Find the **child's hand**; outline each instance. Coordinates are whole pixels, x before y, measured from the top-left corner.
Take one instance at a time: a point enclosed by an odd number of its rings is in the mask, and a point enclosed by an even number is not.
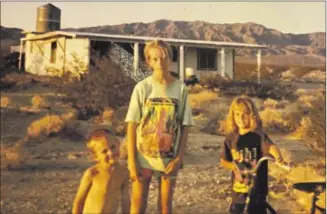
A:
[[[136,165],[135,167],[130,167],[129,172],[130,170],[130,180],[133,181],[140,181],[142,177],[141,176],[138,172]]]
[[[182,162],[180,158],[179,157],[175,157],[168,165],[165,170],[165,174],[169,174],[168,175],[174,172],[175,172],[180,169]]]
[[[234,177],[236,181],[243,182],[243,179],[241,171],[237,169],[236,169],[234,170],[233,171],[233,172],[235,176],[236,177]]]

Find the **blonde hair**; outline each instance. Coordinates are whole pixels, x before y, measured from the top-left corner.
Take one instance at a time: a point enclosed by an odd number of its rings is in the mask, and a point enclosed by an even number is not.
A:
[[[172,58],[172,51],[171,47],[167,42],[160,40],[155,40],[147,42],[146,43],[144,49],[144,54],[147,65],[149,61],[150,54],[149,54],[151,49],[154,48],[158,48],[162,50],[164,54],[163,58],[168,58],[171,62]]]
[[[250,118],[250,130],[252,131],[256,131],[262,130],[262,122],[259,115],[258,111],[252,99],[246,96],[239,96],[241,97],[236,97],[232,102],[229,109],[229,112],[226,119],[226,130],[228,134],[235,132],[238,132],[238,127],[235,122],[234,113],[235,109],[244,107],[248,111]]]
[[[94,154],[94,142],[98,142],[98,140],[105,138],[107,143],[111,140],[114,140],[117,144],[119,147],[119,142],[112,134],[109,130],[105,129],[98,129],[92,132],[91,132],[87,140],[87,148]],[[93,143],[91,143],[92,141]]]

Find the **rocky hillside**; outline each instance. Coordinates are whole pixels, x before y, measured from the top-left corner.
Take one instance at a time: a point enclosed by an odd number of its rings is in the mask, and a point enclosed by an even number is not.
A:
[[[117,25],[111,25],[90,27],[75,29],[64,29],[72,31],[84,31],[98,33],[125,34],[148,36],[169,37],[173,38],[190,39],[237,42],[266,45],[270,48],[263,52],[264,58],[273,60],[277,62],[281,61],[279,56],[283,56],[282,61],[294,64],[310,64],[325,63],[326,51],[325,33],[321,32],[302,34],[297,34],[283,33],[277,30],[268,28],[262,25],[250,22],[245,23],[223,24],[217,24],[201,21],[185,22],[187,21],[175,21],[162,19],[149,23],[133,23]],[[254,55],[254,52],[239,50],[237,53],[240,59],[246,60],[248,56]]]

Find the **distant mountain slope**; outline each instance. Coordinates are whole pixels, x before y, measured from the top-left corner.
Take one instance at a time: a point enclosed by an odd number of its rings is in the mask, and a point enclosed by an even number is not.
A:
[[[1,37],[1,54],[3,55],[9,52],[10,50],[10,46],[14,45],[18,45],[20,43],[19,41],[22,36],[21,32],[24,30],[17,28],[9,28],[1,26],[0,25]]]
[[[175,21],[163,19],[148,23],[134,23],[115,25],[98,26],[74,29],[64,29],[64,30],[88,32],[119,34],[166,37],[173,38],[190,39],[235,42],[240,42],[245,43],[266,45],[270,48],[263,52],[264,60],[277,59],[272,61],[278,63],[282,59],[283,63],[300,64],[324,64],[326,59],[326,48],[325,33],[321,32],[302,34],[297,34],[283,33],[277,30],[268,28],[262,25],[250,22],[245,23],[223,24],[217,24],[201,21],[185,22],[187,21]],[[238,50],[237,53],[238,58],[245,60],[249,59],[253,60],[254,51]]]

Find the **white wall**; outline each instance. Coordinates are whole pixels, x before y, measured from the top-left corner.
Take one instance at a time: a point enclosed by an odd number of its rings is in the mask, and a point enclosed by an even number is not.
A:
[[[90,43],[88,39],[69,39],[63,37],[57,38],[44,40],[32,41],[27,41],[25,48],[25,71],[31,73],[39,75],[43,75],[62,76],[64,72],[71,72],[75,74],[83,73],[88,71],[89,61],[89,49]],[[56,63],[50,63],[51,53],[51,42],[55,42],[53,41],[57,41]]]
[[[65,69],[64,67],[65,72],[71,72],[76,74],[88,72],[89,65],[90,59],[90,39],[79,38],[77,39],[67,39],[66,42],[66,54]]]
[[[63,66],[64,51],[64,47],[65,37],[60,37],[62,38],[57,38],[44,40],[30,41],[26,41],[25,52],[25,71],[33,74],[40,75],[49,75],[60,76],[62,72]],[[51,53],[51,43],[57,41],[56,62],[54,63],[50,63]]]

